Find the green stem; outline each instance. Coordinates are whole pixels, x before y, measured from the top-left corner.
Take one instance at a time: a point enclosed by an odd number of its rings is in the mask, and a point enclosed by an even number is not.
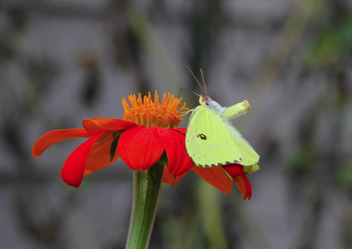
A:
[[[129,234],[126,249],[143,249],[147,248],[153,225],[161,183],[165,164],[158,162],[149,169],[143,172],[139,171],[134,171],[133,175],[134,181],[134,192],[132,212]]]

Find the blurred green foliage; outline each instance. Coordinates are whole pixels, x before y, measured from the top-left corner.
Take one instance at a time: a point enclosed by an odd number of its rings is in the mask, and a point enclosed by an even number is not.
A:
[[[220,192],[212,186],[203,180],[198,180],[198,196],[199,208],[201,219],[202,227],[205,233],[209,244],[209,248],[218,249],[224,249],[228,248],[227,242],[224,229],[223,218],[222,213],[223,215],[220,199]]]
[[[352,190],[352,163],[351,161],[344,164],[339,167],[337,172],[336,173],[336,179],[338,184],[343,187],[348,189]]]
[[[327,66],[336,63],[342,59],[351,58],[352,54],[352,14],[350,12],[343,17],[341,17],[335,24],[331,24],[318,35],[315,40],[310,47],[308,55],[308,63],[315,65],[323,65]]]
[[[314,146],[311,146],[310,144],[305,146],[301,146],[297,152],[292,154],[290,158],[288,159],[287,164],[286,164],[289,170],[294,174],[298,176],[302,176],[310,174],[314,169],[316,158],[317,160],[317,154]]]

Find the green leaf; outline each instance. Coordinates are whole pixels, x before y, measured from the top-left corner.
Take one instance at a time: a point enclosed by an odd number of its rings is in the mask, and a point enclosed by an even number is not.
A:
[[[120,135],[125,131],[123,130],[118,132],[112,134],[112,135],[114,139],[111,145],[110,152],[110,162],[112,161],[116,152],[117,146],[117,145]],[[108,136],[108,135],[103,138],[103,139]]]
[[[220,166],[220,167],[222,170],[227,176],[228,178],[229,176],[229,180],[230,178],[232,182],[233,180],[233,178],[225,171],[227,170],[222,169],[224,168]]]
[[[112,134],[109,134],[104,136],[98,140],[97,141],[97,142],[101,142],[102,141],[107,137]]]
[[[116,152],[118,142],[120,135],[116,137],[115,137],[111,145],[110,152],[110,162],[112,161]]]

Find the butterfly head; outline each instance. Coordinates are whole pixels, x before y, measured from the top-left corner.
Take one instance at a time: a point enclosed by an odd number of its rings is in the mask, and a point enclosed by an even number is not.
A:
[[[226,108],[227,107],[222,107],[219,103],[211,99],[209,96],[205,95],[201,95],[199,101],[200,105],[206,106],[206,107],[215,111],[220,114],[223,114]]]
[[[213,100],[208,96],[206,95],[201,95],[199,99],[200,106],[201,105],[207,105],[208,101],[209,102]]]

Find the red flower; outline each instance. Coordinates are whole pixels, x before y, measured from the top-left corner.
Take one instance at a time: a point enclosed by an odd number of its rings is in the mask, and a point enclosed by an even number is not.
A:
[[[242,195],[244,200],[248,198],[248,201],[251,197],[252,193],[252,189],[250,183],[243,170],[243,165],[237,164],[231,164],[223,166],[222,166],[225,171],[230,175],[241,192]]]
[[[153,165],[166,153],[167,161],[164,172],[163,182],[172,185],[176,183],[191,169],[205,180],[226,194],[232,190],[232,181],[220,167],[206,168],[200,168],[194,165],[187,153],[185,147],[185,128],[176,128],[181,121],[181,111],[185,109],[185,105],[177,110],[181,100],[165,94],[161,104],[158,103],[158,96],[156,91],[153,102],[150,94],[143,99],[139,93],[138,100],[134,94],[129,96],[130,106],[124,98],[122,101],[125,112],[123,119],[96,118],[83,119],[83,129],[68,129],[56,130],[46,133],[35,142],[32,152],[33,157],[38,158],[44,150],[54,144],[68,139],[82,137],[90,138],[69,155],[62,168],[61,177],[68,185],[79,187],[84,176],[107,166],[116,161],[119,157],[133,170],[147,170]],[[244,173],[242,165],[229,165],[223,167],[233,179],[241,191],[244,199],[250,198],[251,194],[250,184]]]

